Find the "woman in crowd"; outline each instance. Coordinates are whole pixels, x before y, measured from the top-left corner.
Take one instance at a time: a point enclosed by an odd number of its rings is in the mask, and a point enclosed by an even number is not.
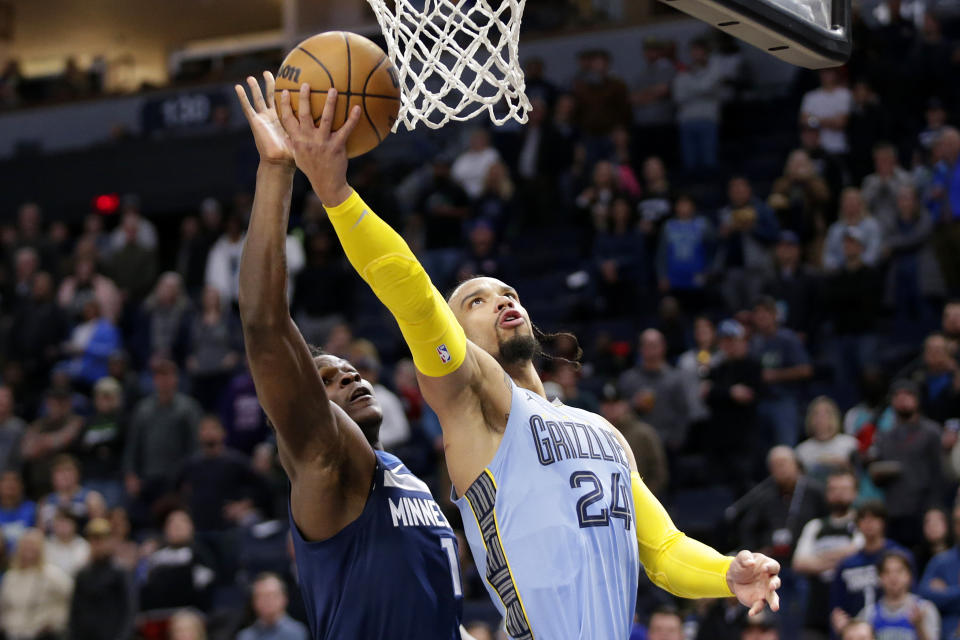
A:
[[[63,638],[67,627],[73,584],[72,579],[60,569],[45,561],[43,533],[37,529],[28,529],[19,541],[10,569],[4,576],[0,591],[0,627],[8,640],[58,640]]]
[[[850,465],[852,455],[857,449],[857,441],[854,437],[841,432],[840,412],[835,402],[828,397],[820,396],[812,401],[808,408],[806,419],[806,428],[809,438],[797,445],[795,449],[798,459],[808,474],[823,481],[833,471]]]

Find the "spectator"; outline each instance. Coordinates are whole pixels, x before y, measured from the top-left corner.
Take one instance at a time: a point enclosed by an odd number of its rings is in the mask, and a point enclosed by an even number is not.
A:
[[[28,529],[20,539],[10,569],[5,573],[0,590],[0,628],[8,638],[31,640],[62,639],[67,629],[73,585],[73,580],[59,568],[46,561],[44,554],[44,537],[38,529]]]
[[[648,249],[655,248],[663,222],[668,218],[673,208],[674,193],[669,182],[665,165],[662,159],[657,156],[652,156],[645,159],[642,166],[643,194],[636,207],[640,217],[639,226],[641,232],[648,238]]]
[[[880,583],[878,573],[878,564],[888,552],[895,551],[904,555],[912,565],[913,558],[910,552],[885,536],[886,518],[886,508],[881,501],[868,501],[858,507],[856,519],[857,529],[863,537],[863,547],[857,552],[843,560],[838,567],[830,591],[830,602],[831,620],[834,631],[838,634],[849,622],[849,618],[858,615],[862,610],[877,605]]]
[[[205,285],[214,289],[220,294],[220,298],[223,303],[232,307],[237,304],[239,287],[238,273],[240,257],[242,252],[244,236],[244,224],[239,215],[234,214],[227,218],[224,232],[211,247],[207,259],[205,275]]]
[[[110,274],[120,291],[125,304],[138,304],[146,297],[154,283],[156,275],[156,261],[155,240],[152,246],[142,239],[140,230],[143,223],[148,222],[136,214],[128,213],[123,216],[120,228],[123,234],[124,242],[116,247],[109,260]]]
[[[195,400],[177,391],[178,377],[176,365],[172,361],[159,359],[152,365],[154,393],[139,402],[132,416],[124,457],[124,467],[126,491],[130,497],[138,497],[147,505],[171,487],[174,476],[181,462],[196,450],[197,426],[201,417],[201,408]]]
[[[123,457],[123,448],[127,429],[125,412],[123,412],[123,396],[120,383],[111,376],[99,379],[94,387],[94,414],[85,424],[77,443],[77,453],[86,485],[103,496],[109,506],[115,506],[121,502],[123,489],[120,474]]]
[[[657,274],[661,293],[669,293],[678,299],[688,311],[698,311],[706,304],[704,289],[709,274],[713,240],[713,229],[706,218],[696,213],[695,203],[689,196],[681,195],[676,200],[675,215],[663,224],[657,256]]]
[[[267,424],[265,415],[257,399],[256,390],[245,359],[241,363],[240,369],[226,388],[221,406],[220,416],[221,422],[226,432],[226,440],[227,446],[249,456],[254,451],[255,447],[269,438],[272,430]]]
[[[455,247],[460,245],[463,224],[470,212],[470,202],[468,194],[451,176],[451,167],[449,161],[442,157],[434,158],[431,180],[420,190],[415,209],[425,230],[425,248],[429,250]]]
[[[868,468],[872,480],[885,491],[887,507],[890,515],[888,530],[892,539],[908,547],[915,545],[922,539],[922,520],[925,509],[940,498],[943,482],[940,459],[941,439],[939,425],[920,414],[919,391],[916,384],[908,380],[898,380],[891,388],[891,405],[896,414],[896,421],[893,429],[877,437],[875,459]]]
[[[808,407],[806,419],[806,430],[809,438],[796,446],[797,458],[808,473],[817,478],[824,479],[831,473],[849,466],[858,447],[858,441],[851,435],[841,432],[840,415],[839,409],[833,400],[825,396],[819,396],[812,401]]]
[[[11,470],[19,471],[21,464],[21,444],[26,426],[25,421],[14,414],[15,408],[14,396],[11,388],[6,386],[0,386],[0,472]]]
[[[941,266],[950,294],[955,295],[960,289],[960,257],[955,248],[960,245],[960,131],[952,127],[945,127],[939,137],[935,151],[937,158],[930,190],[927,197],[927,205],[936,228],[933,238],[935,251]]]
[[[909,365],[897,377],[908,378],[921,389],[921,412],[939,423],[960,415],[960,375],[955,356],[951,355],[948,342],[942,334],[935,333],[930,335],[924,340],[922,354],[919,362]]]
[[[28,246],[17,249],[14,255],[14,262],[13,281],[11,289],[12,299],[9,306],[16,310],[25,301],[30,299],[34,278],[41,268],[40,258],[37,250]]]
[[[657,155],[664,155],[672,151],[676,138],[673,131],[674,109],[671,99],[672,84],[677,72],[674,64],[669,58],[666,43],[651,36],[644,39],[643,44],[644,68],[640,73],[631,95],[633,109],[634,139],[642,142],[642,147],[646,152]]]
[[[193,395],[205,410],[213,410],[217,408],[222,394],[240,362],[242,348],[239,324],[236,317],[225,307],[217,289],[208,285],[204,290],[200,309],[192,324],[190,336],[191,348],[187,363],[187,370],[191,377]]]
[[[691,41],[690,48],[691,67],[678,73],[672,83],[672,97],[677,110],[677,121],[684,168],[688,171],[699,169],[714,169],[717,165],[722,84],[724,80],[722,68],[711,60],[709,45],[705,39],[699,38]]]
[[[921,206],[915,190],[911,185],[902,186],[897,194],[895,218],[891,226],[885,231],[884,254],[889,260],[886,279],[885,303],[895,310],[895,334],[913,342],[935,323],[936,311],[946,294],[946,286],[931,241],[933,226],[928,212]]]
[[[67,319],[62,311],[53,300],[54,284],[52,277],[47,272],[39,272],[33,279],[30,299],[18,307],[14,315],[9,335],[7,356],[22,365],[26,383],[33,389],[42,389],[46,382],[51,368],[61,357],[61,343],[67,338],[69,329]]]
[[[195,543],[193,522],[187,512],[180,510],[173,510],[165,518],[163,545],[146,559],[146,577],[140,588],[140,607],[142,611],[180,607],[193,607],[206,612],[211,603],[211,588],[215,578],[211,563]]]
[[[84,218],[83,233],[77,241],[78,246],[87,242],[92,249],[93,254],[102,258],[108,257],[112,249],[110,237],[104,230],[104,215],[98,212],[91,212]]]
[[[750,485],[759,466],[764,448],[757,427],[756,401],[762,390],[762,369],[760,363],[750,355],[744,327],[735,320],[724,320],[718,330],[720,348],[723,353],[723,360],[713,369],[705,386],[706,401],[711,413],[711,421],[703,445],[716,469],[717,477],[734,483],[735,490],[743,493]],[[735,454],[739,461],[737,465],[729,465],[727,461]],[[737,429],[730,430],[727,425],[738,425]]]
[[[3,536],[4,548],[8,551],[13,551],[24,532],[36,526],[36,503],[30,500],[25,499],[23,481],[19,473],[11,470],[5,470],[0,475],[0,530]]]
[[[812,520],[805,525],[797,544],[792,563],[793,569],[809,577],[809,597],[803,634],[815,634],[825,637],[830,628],[829,592],[831,583],[835,577],[836,569],[843,560],[863,547],[863,535],[856,529],[854,512],[852,505],[856,496],[856,478],[850,470],[832,473],[827,479],[826,499],[829,512],[828,516]]]
[[[923,522],[923,541],[913,549],[918,574],[923,575],[930,561],[935,556],[951,548],[953,544],[947,512],[940,507],[931,507],[925,512]]]
[[[780,233],[774,252],[774,271],[763,284],[762,293],[773,298],[777,302],[778,315],[784,327],[791,329],[801,341],[808,345],[812,342],[819,324],[819,307],[818,300],[822,283],[813,268],[801,262],[801,253],[800,240],[795,232],[787,230]]]
[[[38,204],[34,202],[25,202],[19,209],[17,215],[17,238],[13,248],[17,254],[21,248],[30,248],[35,252],[33,257],[39,261],[37,267],[51,272],[56,267],[53,255],[53,250],[43,232],[43,225],[42,212]]]
[[[694,347],[682,353],[677,360],[677,369],[684,373],[688,390],[691,413],[691,422],[697,422],[709,418],[709,412],[701,396],[701,385],[709,376],[711,368],[720,362],[722,355],[718,347],[717,341],[716,328],[712,320],[706,316],[697,316],[693,322],[693,329]]]
[[[237,640],[307,640],[309,635],[305,626],[291,618],[286,611],[288,602],[285,584],[275,574],[265,574],[258,577],[253,583],[252,607],[257,619],[253,625],[242,630],[237,636]]]
[[[809,355],[800,340],[790,329],[782,328],[778,325],[776,301],[771,298],[764,298],[756,305],[752,316],[755,332],[751,340],[751,354],[760,362],[763,370],[764,391],[759,400],[757,409],[761,419],[765,419],[777,444],[795,445],[798,439],[801,385],[812,377],[813,371]],[[839,415],[836,424],[839,430]]]
[[[917,136],[917,142],[920,148],[918,151],[921,157],[921,161],[926,164],[930,163],[934,150],[941,135],[948,122],[948,116],[943,101],[938,98],[931,98],[925,106],[925,126]]]
[[[500,161],[500,156],[497,150],[491,146],[489,134],[485,130],[477,128],[471,132],[468,149],[459,155],[455,160],[451,168],[451,175],[453,179],[467,194],[473,200],[478,200],[483,193],[489,172],[491,167]]]
[[[645,639],[649,640],[683,640],[684,636],[684,620],[675,608],[667,605],[661,605],[653,610],[650,614],[647,622]]]
[[[903,188],[913,186],[912,176],[898,164],[896,147],[888,143],[880,143],[873,148],[873,160],[874,172],[866,177],[863,181],[861,193],[865,207],[871,213],[884,229],[894,228],[898,215],[900,193]]]
[[[171,359],[180,364],[184,362],[190,337],[191,303],[184,290],[182,277],[177,273],[168,271],[160,276],[150,296],[145,300],[136,338],[136,347],[139,362],[146,362],[152,354]]]
[[[910,593],[913,581],[913,569],[911,560],[900,551],[888,551],[880,561],[879,568],[880,581],[883,596],[872,606],[868,605],[859,616],[872,624],[877,640],[921,640],[938,638],[941,631],[941,621],[939,613],[933,603]]]
[[[229,503],[251,495],[255,480],[245,457],[237,452],[226,448],[225,443],[226,434],[218,418],[208,414],[199,422],[199,435],[200,450],[185,461],[178,477],[177,485],[185,503],[189,506],[189,512],[198,531],[202,533],[223,531],[230,526],[225,517],[226,508]]]
[[[835,155],[842,155],[848,153],[848,143],[845,131],[852,106],[852,95],[849,89],[841,85],[839,72],[835,69],[822,69],[820,73],[820,87],[804,95],[800,109],[800,124],[820,125],[821,131],[821,140],[825,151]]]
[[[473,274],[482,273],[495,278],[506,278],[509,272],[509,259],[504,253],[502,245],[497,242],[494,228],[487,220],[477,219],[468,225],[467,240],[467,246],[460,257],[455,272],[456,281],[463,281],[470,278]]]
[[[84,420],[72,412],[70,391],[62,388],[53,388],[46,393],[45,404],[45,415],[30,425],[24,434],[21,450],[23,459],[27,464],[26,474],[28,488],[31,495],[38,496],[46,494],[50,487],[51,474],[57,455],[70,450],[82,430]]]
[[[840,640],[875,640],[874,630],[872,625],[868,622],[854,618],[847,623],[840,631]]]
[[[323,344],[331,327],[345,320],[345,313],[353,308],[356,289],[355,279],[349,270],[332,230],[322,229],[306,237],[306,265],[296,276],[292,308],[296,321],[308,343]]]
[[[40,502],[38,510],[39,527],[48,532],[52,530],[53,522],[58,510],[65,509],[75,518],[86,521],[92,492],[86,487],[81,484],[80,470],[76,459],[66,454],[61,454],[54,459],[51,469],[51,483],[53,492],[45,496]]]
[[[668,486],[669,473],[665,448],[659,434],[648,424],[639,418],[626,399],[621,396],[614,385],[609,384],[604,387],[599,413],[609,422],[622,433],[636,455],[638,470],[648,488],[656,495],[664,495]]]
[[[779,231],[777,219],[770,207],[753,196],[752,187],[747,178],[740,176],[730,180],[728,186],[728,204],[719,211],[719,239],[714,268],[723,278],[721,288],[729,311],[734,311],[745,308],[754,302],[759,295],[764,281],[771,274],[773,266],[769,248],[778,239]]]
[[[98,302],[104,316],[116,323],[120,317],[122,302],[120,292],[111,279],[97,272],[96,264],[93,258],[77,256],[74,261],[72,274],[62,280],[57,295],[57,302],[64,311],[72,319],[81,318],[86,301],[92,298]]]
[[[126,194],[121,199],[121,224],[111,233],[112,250],[118,251],[131,242],[131,234],[135,227],[135,234],[136,244],[148,250],[155,250],[158,244],[156,228],[151,221],[140,214],[140,198],[134,194]]]
[[[132,596],[130,577],[126,571],[116,566],[114,560],[114,545],[111,526],[107,519],[93,519],[86,525],[85,534],[90,550],[90,563],[77,573],[70,609],[69,633],[71,640],[114,640],[131,637],[135,605]]]
[[[938,610],[942,619],[942,640],[951,640],[960,622],[960,548],[955,544],[950,548],[939,553],[930,560],[922,576],[917,592],[919,596],[934,603]],[[955,504],[952,513],[952,525],[955,541],[960,535],[960,504]]]
[[[620,196],[613,200],[607,224],[598,232],[594,242],[593,253],[598,280],[599,303],[606,314],[610,316],[620,316],[629,315],[635,311],[643,293],[643,284],[646,280],[644,269],[646,262],[645,250],[642,240],[635,230],[633,206],[627,198]]]
[[[607,141],[600,141],[607,136],[618,126],[624,127],[629,126],[631,117],[629,94],[626,84],[610,71],[611,57],[607,50],[598,49],[581,52],[580,59],[585,71],[574,81],[573,92],[575,111],[575,122],[585,136],[588,149],[588,159],[595,161],[599,154],[599,150]]]
[[[862,261],[869,266],[876,266],[880,258],[883,245],[883,230],[880,224],[867,210],[859,189],[851,187],[842,191],[839,220],[830,226],[826,239],[823,258],[823,265],[826,270],[833,271],[840,269],[844,262],[845,255],[843,244],[846,232],[850,229],[855,229],[861,233],[863,246]]]
[[[509,171],[503,162],[498,161],[490,165],[482,186],[482,190],[475,202],[474,209],[476,219],[485,221],[502,234],[511,222],[516,223],[513,219],[517,213],[515,193],[515,186],[510,177]]]
[[[527,125],[522,130],[515,161],[514,172],[518,177],[518,194],[524,213],[524,221],[546,221],[561,205],[558,198],[557,182],[562,171],[572,163],[573,145],[562,136],[550,119],[550,106],[541,99],[531,97],[531,108]],[[530,92],[528,83],[528,97]]]
[[[941,316],[941,331],[947,341],[948,348],[952,356],[957,357],[960,353],[960,300],[954,299],[947,302],[943,308]]]
[[[850,150],[850,168],[854,182],[860,182],[869,172],[876,158],[875,151],[879,141],[888,137],[892,130],[893,110],[884,108],[872,86],[864,79],[859,79],[853,83],[851,108],[847,125],[847,133]]]
[[[65,509],[58,509],[53,517],[52,526],[52,534],[48,536],[45,545],[45,552],[47,561],[56,566],[73,579],[90,559],[90,547],[87,541],[77,534],[77,521],[71,512]]]
[[[825,180],[816,173],[814,165],[808,153],[801,148],[790,153],[785,166],[784,174],[774,182],[767,202],[777,215],[781,228],[792,231],[798,235],[802,244],[807,245],[822,234],[826,228],[827,210],[829,205],[831,192]]]
[[[406,443],[411,438],[411,429],[400,400],[394,393],[380,382],[382,367],[379,354],[375,345],[367,340],[362,339],[354,341],[351,347],[351,351],[349,361],[353,363],[360,375],[372,385],[377,399],[381,407],[383,415],[380,432],[380,443],[386,450],[391,450]]]
[[[220,203],[214,198],[206,198],[201,202],[199,219],[195,217],[187,217],[182,221],[179,248],[177,256],[177,270],[183,279],[183,284],[193,298],[203,287],[209,251],[220,235],[222,220],[222,211]]]
[[[107,318],[102,315],[98,302],[91,298],[85,302],[83,309],[82,322],[75,326],[63,348],[64,354],[70,358],[63,363],[71,380],[85,388],[91,387],[97,380],[108,375],[108,357],[121,347],[121,335],[116,326]]]
[[[586,229],[590,229],[590,238],[595,230],[606,228],[610,221],[610,211],[614,200],[621,195],[614,166],[611,162],[604,160],[596,163],[593,170],[591,182],[578,196],[575,203],[580,212],[582,226]]]
[[[640,364],[624,372],[618,380],[617,387],[624,398],[629,398],[632,407],[638,415],[655,429],[671,453],[678,451],[686,440],[690,411],[683,376],[666,361],[666,343],[663,335],[657,329],[648,329],[640,335]]]

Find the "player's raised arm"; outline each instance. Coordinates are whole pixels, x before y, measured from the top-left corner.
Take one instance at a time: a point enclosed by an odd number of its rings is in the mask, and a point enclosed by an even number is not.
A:
[[[345,141],[358,122],[361,114],[360,106],[353,107],[345,124],[335,132],[330,131],[338,97],[335,89],[328,90],[325,106],[318,125],[314,124],[310,111],[309,86],[304,84],[295,98],[286,91],[282,93],[279,108],[282,124],[291,139],[298,167],[304,172],[324,206],[351,264],[397,320],[418,370],[426,379],[421,378],[427,394],[432,386],[442,385],[448,389],[470,390],[485,378],[482,366],[497,366],[491,357],[480,363],[484,357],[467,341],[463,330],[453,313],[402,237],[380,218],[349,185],[346,180],[347,156]],[[298,117],[291,109],[291,99],[298,99]],[[502,372],[493,379],[502,380]]]
[[[260,402],[277,431],[281,460],[291,480],[291,503],[294,519],[306,539],[317,540],[330,537],[362,513],[375,464],[374,452],[358,426],[328,400],[323,381],[305,341],[290,317],[286,292],[287,283],[285,245],[293,177],[296,170],[290,145],[273,106],[273,76],[266,72],[266,102],[256,80],[247,78],[252,97],[252,105],[241,85],[235,87],[261,156],[251,218],[239,269],[240,312],[250,367]]]

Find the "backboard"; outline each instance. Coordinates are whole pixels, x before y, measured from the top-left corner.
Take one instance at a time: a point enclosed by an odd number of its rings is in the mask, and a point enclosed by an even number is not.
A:
[[[666,4],[704,21],[789,63],[808,68],[817,69],[842,65],[849,57],[852,45],[850,27],[851,0],[663,0]]]

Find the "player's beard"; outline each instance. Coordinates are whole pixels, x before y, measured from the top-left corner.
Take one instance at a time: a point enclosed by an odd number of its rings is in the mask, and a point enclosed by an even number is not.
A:
[[[502,363],[506,365],[518,364],[531,361],[538,352],[539,348],[539,344],[535,337],[531,335],[517,335],[505,340],[500,340],[499,347]]]

